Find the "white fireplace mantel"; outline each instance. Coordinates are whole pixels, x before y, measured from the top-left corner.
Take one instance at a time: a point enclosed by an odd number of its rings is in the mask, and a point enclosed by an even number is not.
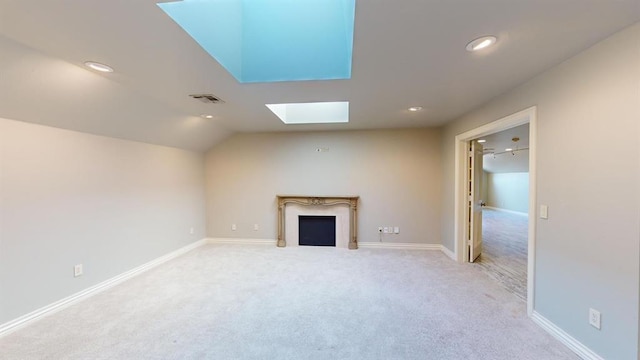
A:
[[[344,204],[349,206],[349,238],[348,249],[357,249],[357,203],[360,196],[307,196],[285,195],[277,195],[278,203],[278,236],[277,247],[286,247],[285,230],[285,206],[289,203],[306,206],[331,206]]]

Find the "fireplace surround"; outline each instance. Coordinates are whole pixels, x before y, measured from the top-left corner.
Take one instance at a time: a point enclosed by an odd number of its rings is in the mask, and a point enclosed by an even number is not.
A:
[[[278,207],[278,236],[277,247],[286,247],[285,231],[286,227],[285,215],[287,204],[294,204],[303,206],[318,207],[329,207],[339,205],[347,205],[349,208],[349,226],[348,249],[357,249],[357,203],[360,196],[309,196],[287,195],[277,195]]]

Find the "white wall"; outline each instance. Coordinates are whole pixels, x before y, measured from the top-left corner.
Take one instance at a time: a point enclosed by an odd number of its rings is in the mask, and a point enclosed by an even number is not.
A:
[[[524,172],[518,173],[486,173],[486,184],[487,188],[486,195],[486,202],[487,206],[508,210],[524,213],[528,213],[529,199],[529,173]]]
[[[204,155],[176,149],[97,136],[4,119],[0,119],[0,324],[4,323],[117,275],[204,237]],[[73,266],[80,263],[84,264],[84,277],[73,278]],[[193,235],[188,234],[191,227],[196,231]]]
[[[449,125],[443,131],[444,190],[443,209],[443,243],[452,250],[454,241],[454,136],[534,105],[538,108],[537,180],[537,204],[549,205],[549,220],[537,220],[534,310],[606,359],[638,359],[638,344],[640,225],[640,106],[640,24],[636,24],[498,98]],[[602,312],[602,330],[598,331],[588,325],[588,310],[590,306]]]
[[[277,235],[277,210],[276,195],[359,195],[359,242],[378,242],[378,226],[400,226],[400,234],[385,235],[384,241],[390,242],[439,244],[440,240],[441,177],[440,134],[438,130],[422,129],[400,130],[259,134],[240,134],[232,136],[209,151],[206,156],[208,233],[210,237],[275,239]],[[329,152],[316,152],[316,148],[329,148]],[[260,231],[253,231],[253,224],[259,224]],[[233,223],[237,224],[238,231],[230,230]]]
[[[488,182],[489,182],[488,178],[489,174],[487,171],[483,171],[482,174],[481,194],[480,195],[481,199],[484,200],[485,204],[487,203],[488,199]]]

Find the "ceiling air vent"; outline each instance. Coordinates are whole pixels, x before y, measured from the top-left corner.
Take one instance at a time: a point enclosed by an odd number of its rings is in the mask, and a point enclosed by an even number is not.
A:
[[[201,101],[204,103],[211,104],[225,103],[221,99],[212,94],[192,94],[188,96]]]

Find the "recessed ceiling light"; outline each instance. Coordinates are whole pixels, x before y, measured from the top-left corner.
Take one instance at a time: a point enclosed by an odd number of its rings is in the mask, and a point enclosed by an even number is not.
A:
[[[101,72],[110,73],[114,71],[110,66],[100,63],[92,61],[85,61],[84,65],[94,70]]]
[[[211,119],[215,116],[208,114],[201,114],[200,116],[203,118],[207,119]]]
[[[511,151],[514,149],[510,148],[506,148],[505,151]]]
[[[472,52],[481,50],[486,48],[496,43],[497,39],[495,36],[485,36],[476,39],[468,43],[466,47],[466,50]]]
[[[480,139],[476,141],[479,143],[486,143],[486,140],[484,139]]]
[[[417,106],[415,107],[411,107],[407,109],[412,112],[417,112],[422,110],[423,108],[421,106]]]

